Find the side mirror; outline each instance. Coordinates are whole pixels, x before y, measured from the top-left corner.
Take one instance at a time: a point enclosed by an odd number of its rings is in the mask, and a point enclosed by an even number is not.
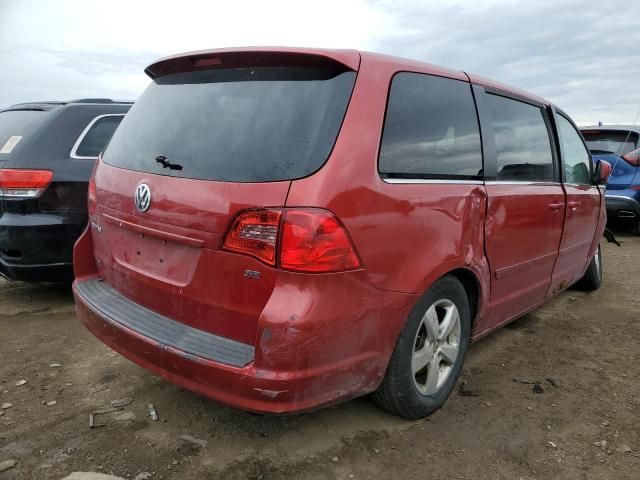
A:
[[[594,184],[599,185],[606,185],[612,170],[611,164],[609,162],[602,160],[597,160],[594,171]]]

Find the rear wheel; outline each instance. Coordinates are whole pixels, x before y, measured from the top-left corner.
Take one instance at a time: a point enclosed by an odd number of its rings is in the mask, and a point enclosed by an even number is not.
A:
[[[583,277],[577,282],[576,286],[580,289],[587,291],[593,291],[599,289],[602,283],[602,258],[600,245],[598,245],[595,253]]]
[[[446,276],[434,284],[422,297],[410,315],[398,339],[381,386],[373,396],[374,400],[383,408],[397,415],[413,419],[427,416],[442,406],[452,391],[460,373],[469,342],[470,326],[470,314],[469,301],[463,285],[453,276]]]

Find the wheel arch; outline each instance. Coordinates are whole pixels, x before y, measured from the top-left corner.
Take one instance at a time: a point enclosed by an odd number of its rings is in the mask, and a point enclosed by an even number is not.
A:
[[[479,280],[471,270],[464,268],[458,268],[448,273],[459,280],[463,286],[467,294],[469,301],[471,325],[471,332],[473,332],[480,309],[481,295],[481,285]]]
[[[457,267],[444,272],[431,282],[414,305],[394,344],[394,348],[391,354],[384,374],[381,378],[374,395],[374,400],[382,407],[398,415],[406,416],[408,418],[418,418],[425,415],[419,413],[419,410],[405,410],[404,414],[398,405],[404,396],[390,393],[398,384],[398,378],[407,378],[404,374],[399,377],[398,372],[402,372],[398,358],[406,358],[404,354],[398,353],[398,345],[405,345],[400,349],[405,352],[407,339],[405,328],[408,322],[412,321],[411,317],[419,306],[426,304],[422,300],[437,283],[446,278],[455,278],[462,286],[469,301],[470,313],[470,342],[473,338],[474,326],[481,310],[483,291],[481,285],[481,280],[471,268]],[[431,413],[441,407],[444,401],[429,406],[427,413]],[[457,379],[462,367],[461,363],[455,377]],[[436,292],[436,297],[431,296],[431,300],[439,298]],[[446,399],[450,393],[450,389],[444,398]],[[465,354],[468,345],[463,347]]]

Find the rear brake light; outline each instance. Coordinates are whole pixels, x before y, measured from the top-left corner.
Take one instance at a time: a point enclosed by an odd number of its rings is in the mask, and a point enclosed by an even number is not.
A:
[[[88,197],[89,201],[94,202],[96,201],[96,186],[94,177],[91,177],[89,181],[88,188]]]
[[[640,167],[640,148],[637,149],[626,154],[621,157],[625,160],[625,161],[631,165],[636,167]]]
[[[0,194],[6,198],[36,198],[41,195],[51,182],[53,176],[53,172],[49,170],[6,169],[0,169]]]
[[[354,269],[360,267],[360,262],[346,230],[332,213],[318,209],[292,209],[286,211],[282,229],[282,240],[280,252],[280,266],[285,269],[308,272],[333,272]]]
[[[96,189],[95,179],[92,174],[89,180],[88,187],[88,212],[91,216],[91,214],[95,213],[97,200]]]
[[[250,255],[255,257],[271,265],[275,265],[277,238],[281,215],[280,210],[255,210],[241,213],[237,216],[232,226],[225,239],[223,248],[233,251]]]
[[[241,212],[236,218],[222,245],[224,249],[253,256],[269,264],[284,269],[312,273],[344,271],[359,268],[361,264],[354,247],[345,228],[333,214],[325,210],[312,208],[286,208],[281,210],[266,209]]]
[[[95,180],[95,173],[98,166],[100,162],[101,156],[100,154],[95,163],[88,183],[87,199],[87,206],[88,214],[90,215],[94,214],[96,210],[97,198],[97,190]]]

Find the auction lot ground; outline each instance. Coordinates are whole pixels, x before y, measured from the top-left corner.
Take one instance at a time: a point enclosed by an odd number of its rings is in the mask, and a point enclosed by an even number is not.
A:
[[[96,471],[131,478],[148,471],[151,479],[360,479],[373,478],[524,479],[640,479],[640,238],[619,232],[622,248],[603,241],[606,282],[599,291],[588,294],[570,290],[549,304],[475,344],[470,349],[462,379],[475,396],[461,396],[456,390],[446,405],[429,419],[413,422],[401,420],[376,408],[367,397],[316,412],[293,416],[259,416],[228,408],[173,386],[111,352],[83,328],[75,316],[69,287],[0,282],[0,403],[12,403],[0,418],[0,460],[17,459],[17,466],[0,474],[0,479],[59,479],[74,471]],[[123,410],[96,417],[105,426],[89,429],[89,413],[110,406],[110,401],[129,397],[133,400]],[[149,419],[147,403],[154,403],[160,421]],[[207,442],[205,446],[179,438],[185,435]],[[534,393],[530,382],[539,382],[543,393]]]

